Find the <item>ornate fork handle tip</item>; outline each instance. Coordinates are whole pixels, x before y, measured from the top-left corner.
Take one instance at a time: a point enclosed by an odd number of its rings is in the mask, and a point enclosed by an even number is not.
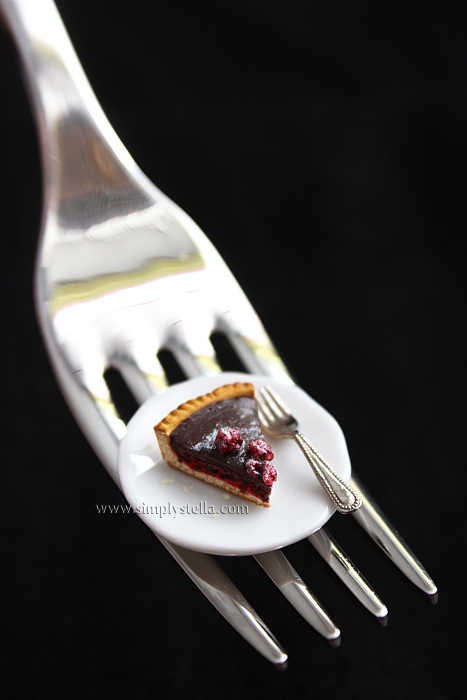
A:
[[[339,512],[345,514],[353,512],[362,507],[362,497],[353,489],[339,476],[334,471],[319,453],[314,448],[303,434],[297,430],[293,432],[293,436],[302,450],[313,470],[316,476]]]

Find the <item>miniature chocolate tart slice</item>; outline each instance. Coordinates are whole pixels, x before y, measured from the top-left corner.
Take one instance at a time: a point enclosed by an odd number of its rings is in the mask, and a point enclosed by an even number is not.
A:
[[[183,403],[171,412],[154,427],[162,456],[168,465],[259,505],[268,507],[273,483],[277,480],[277,472],[272,463],[274,456],[262,433],[253,384],[238,382],[224,385],[211,392]]]

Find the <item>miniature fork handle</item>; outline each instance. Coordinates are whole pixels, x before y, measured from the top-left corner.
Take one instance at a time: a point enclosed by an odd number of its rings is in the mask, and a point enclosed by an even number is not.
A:
[[[311,444],[303,434],[297,430],[292,433],[294,438],[302,450],[314,473],[338,511],[344,514],[353,512],[359,509],[362,505],[362,499],[358,493],[354,490],[338,475],[334,471],[330,466]]]

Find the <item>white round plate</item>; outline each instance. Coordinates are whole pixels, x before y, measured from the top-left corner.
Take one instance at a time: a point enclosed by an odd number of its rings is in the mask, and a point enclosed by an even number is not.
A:
[[[275,454],[273,461],[278,473],[278,480],[273,484],[270,508],[259,506],[169,467],[161,457],[153,426],[180,404],[225,384],[237,381],[251,381],[256,389],[266,384],[271,385],[286,402],[299,421],[301,431],[344,480],[350,480],[351,465],[343,432],[335,419],[298,386],[283,384],[264,376],[227,372],[214,377],[200,377],[176,384],[144,403],[130,421],[119,449],[119,473],[124,494],[132,508],[156,534],[175,544],[200,552],[223,555],[249,555],[277,549],[301,540],[324,525],[335,510],[297,444],[293,439],[276,440],[265,435]]]

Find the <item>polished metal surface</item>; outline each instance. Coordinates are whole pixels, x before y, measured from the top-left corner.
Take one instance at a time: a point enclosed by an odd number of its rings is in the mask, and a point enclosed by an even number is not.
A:
[[[354,514],[355,518],[362,527],[383,551],[404,574],[409,580],[423,592],[429,595],[432,603],[437,603],[438,597],[438,589],[424,567],[415,555],[408,548],[402,537],[361,484],[354,477],[351,482],[362,496],[363,507]]]
[[[324,560],[363,606],[372,614],[379,619],[383,627],[387,620],[388,610],[386,606],[366,579],[352,561],[341,548],[332,536],[327,532],[326,528],[322,528],[307,538]]]
[[[210,338],[214,329],[225,333],[249,370],[288,383],[293,383],[253,308],[219,254],[192,219],[147,179],[123,146],[107,120],[85,76],[52,0],[0,0],[1,15],[18,49],[36,121],[40,141],[44,183],[43,217],[35,280],[37,314],[50,359],[61,388],[81,429],[117,485],[117,445],[127,429],[116,409],[104,376],[107,367],[117,367],[139,402],[165,389],[168,380],[157,355],[160,349],[170,349],[188,377],[221,372]],[[192,552],[163,541],[166,548],[219,612],[260,653],[276,665],[284,665],[287,655],[277,640],[211,556]],[[260,565],[307,620],[327,639],[337,638],[335,625],[329,622],[283,554],[261,555]],[[436,588],[401,538],[397,537],[371,499],[365,495],[357,520],[380,545],[393,533],[392,544],[382,548],[417,586],[422,577],[425,589],[432,596]],[[348,585],[361,588],[364,580],[356,570],[342,565],[339,573]],[[327,560],[334,567],[337,544]],[[310,539],[326,537],[318,533]]]
[[[255,559],[291,604],[314,629],[326,639],[332,647],[340,646],[340,630],[281,551],[277,550],[256,555]]]
[[[362,504],[362,499],[358,492],[350,487],[331,467],[302,433],[298,429],[299,425],[297,420],[292,414],[279,395],[271,387],[267,386],[260,389],[258,400],[261,421],[267,432],[277,438],[290,438],[296,441],[306,458],[319,482],[323,487],[338,512],[345,514],[358,510]]]

